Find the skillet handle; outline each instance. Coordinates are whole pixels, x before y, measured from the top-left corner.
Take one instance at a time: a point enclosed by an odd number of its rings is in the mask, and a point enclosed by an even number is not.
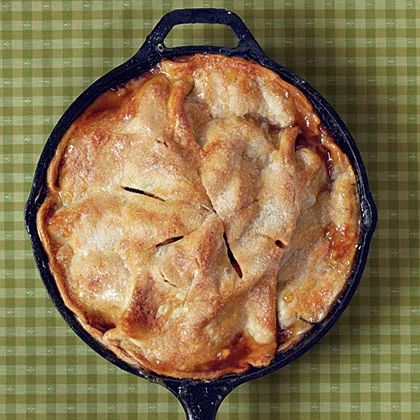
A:
[[[179,381],[166,380],[165,387],[171,391],[180,402],[184,409],[187,420],[212,420],[216,419],[217,412],[220,405],[224,398],[235,388],[241,383],[235,380],[229,381],[212,382],[192,381],[186,380],[180,384]]]
[[[178,9],[170,12],[163,16],[146,39],[146,41],[134,57],[139,56],[145,57],[145,53],[156,53],[160,54],[165,51],[173,51],[179,49],[183,49],[186,47],[169,48],[164,45],[164,40],[174,26],[181,24],[208,23],[209,24],[221,24],[229,26],[238,38],[238,45],[233,48],[223,48],[228,51],[239,51],[246,50],[256,54],[264,54],[260,46],[243,21],[238,15],[225,9],[207,8],[192,8],[190,9]]]

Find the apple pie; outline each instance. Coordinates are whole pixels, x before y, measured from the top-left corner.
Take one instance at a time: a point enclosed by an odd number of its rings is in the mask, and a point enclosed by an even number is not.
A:
[[[269,364],[275,355],[298,342],[311,327],[325,318],[342,291],[351,272],[358,241],[360,212],[355,174],[347,157],[324,127],[310,102],[297,88],[287,83],[271,70],[247,60],[210,54],[163,61],[147,74],[103,94],[76,119],[60,142],[48,170],[48,194],[38,213],[37,227],[49,259],[49,265],[65,305],[73,312],[84,329],[102,345],[133,366],[173,377],[209,379]]]

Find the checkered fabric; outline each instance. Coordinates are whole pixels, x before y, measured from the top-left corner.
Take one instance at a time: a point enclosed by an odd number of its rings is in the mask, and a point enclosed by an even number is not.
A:
[[[366,270],[357,293],[350,306],[330,333],[318,344],[293,364],[270,376],[242,385],[225,400],[219,411],[219,419],[420,419],[419,158],[419,82],[420,4],[412,0],[367,1],[315,0],[175,1],[166,0],[80,1],[19,1],[5,0],[0,2],[0,26],[1,191],[0,324],[0,418],[65,418],[90,419],[99,418],[182,419],[184,415],[175,398],[162,388],[119,370],[89,349],[65,324],[50,301],[37,272],[23,222],[23,208],[30,189],[34,169],[49,133],[65,109],[94,80],[132,55],[161,16],[174,8],[201,6],[224,7],[239,13],[268,54],[303,77],[325,96],[342,117],[355,137],[368,171],[371,186],[379,211],[379,220]],[[198,25],[174,29],[169,45],[200,43],[232,45],[230,29]]]

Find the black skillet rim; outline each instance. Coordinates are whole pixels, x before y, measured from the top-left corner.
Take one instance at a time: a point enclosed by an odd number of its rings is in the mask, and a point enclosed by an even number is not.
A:
[[[345,310],[357,288],[366,263],[371,238],[376,227],[377,211],[369,187],[367,175],[358,149],[348,129],[338,115],[325,99],[305,81],[283,66],[276,63],[266,55],[241,19],[234,13],[221,9],[181,9],[170,12],[161,19],[138,52],[126,62],[106,74],[96,81],[81,94],[66,111],[55,126],[45,145],[36,168],[32,188],[25,209],[25,223],[31,241],[36,263],[47,291],[60,314],[77,335],[97,353],[123,370],[151,381],[159,383],[169,389],[178,397],[185,408],[188,403],[185,393],[185,387],[205,389],[209,397],[216,391],[220,391],[219,403],[227,393],[241,383],[269,374],[292,362],[314,345],[327,333]],[[42,245],[37,231],[36,222],[37,213],[46,196],[46,173],[57,146],[69,126],[94,99],[104,92],[148,71],[164,58],[175,58],[199,53],[218,54],[249,59],[276,72],[286,81],[299,88],[312,103],[321,119],[335,140],[348,157],[356,174],[361,213],[360,237],[353,270],[341,295],[331,309],[327,317],[308,332],[303,339],[287,351],[278,353],[270,365],[262,368],[251,368],[241,375],[227,375],[211,381],[206,381],[172,378],[135,368],[119,359],[95,340],[81,327],[73,313],[65,306],[48,266],[48,258]],[[219,23],[229,25],[238,37],[238,47],[232,48],[209,46],[192,46],[168,48],[163,43],[165,37],[177,23]]]

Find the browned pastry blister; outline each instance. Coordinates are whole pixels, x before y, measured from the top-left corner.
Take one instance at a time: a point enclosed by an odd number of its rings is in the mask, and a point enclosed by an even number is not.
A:
[[[317,115],[303,94],[269,70],[246,60],[215,55],[197,55],[173,61],[164,61],[151,72],[101,96],[75,121],[62,140],[48,172],[49,194],[38,215],[38,229],[49,258],[50,266],[64,301],[89,333],[124,360],[135,366],[171,376],[210,379],[227,373],[242,372],[250,366],[267,366],[278,351],[295,343],[315,323],[323,319],[339,295],[350,273],[358,239],[359,207],[354,174],[347,158],[322,126]]]

